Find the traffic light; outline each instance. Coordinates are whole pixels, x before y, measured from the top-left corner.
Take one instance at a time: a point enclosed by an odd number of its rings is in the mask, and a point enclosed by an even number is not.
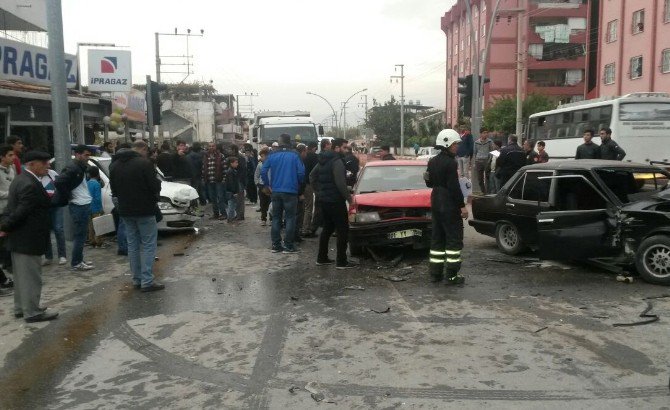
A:
[[[458,85],[459,101],[459,109],[464,117],[472,117],[472,103],[475,92],[473,88],[473,75],[469,75],[465,77],[459,77],[458,79],[459,87]],[[486,77],[479,76],[479,86],[481,87],[482,83],[489,83],[490,79]]]
[[[473,75],[469,75],[465,77],[459,77],[458,82],[459,106],[460,111],[464,117],[471,117],[471,112],[473,93],[473,83],[472,85]]]
[[[153,125],[161,125],[161,108],[160,91],[165,87],[160,84],[154,81],[150,81],[149,86],[147,90],[147,101],[151,100],[151,107],[147,108],[153,111],[152,112]]]

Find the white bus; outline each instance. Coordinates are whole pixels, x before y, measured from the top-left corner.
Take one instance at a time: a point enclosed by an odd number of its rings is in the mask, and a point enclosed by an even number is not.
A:
[[[612,138],[628,153],[624,159],[629,162],[648,163],[652,161],[670,163],[670,93],[635,93],[619,97],[590,100],[562,105],[558,109],[534,114],[529,117],[527,137],[536,141],[542,140],[546,142],[546,149],[552,159],[565,159],[574,158],[577,146],[583,143],[582,137],[585,130],[590,129],[594,130],[594,142],[600,145],[599,130],[604,127],[612,128]]]

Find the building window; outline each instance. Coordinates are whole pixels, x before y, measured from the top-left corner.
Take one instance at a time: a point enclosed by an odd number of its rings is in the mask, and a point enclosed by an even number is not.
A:
[[[613,42],[617,40],[618,20],[613,20],[609,22],[608,21],[607,27],[606,42],[609,43]]]
[[[662,53],[662,62],[661,71],[662,73],[666,73],[670,72],[670,49],[664,49]]]
[[[481,37],[486,37],[486,23],[484,23],[483,25],[482,23],[481,30]]]
[[[471,70],[470,64],[470,60],[466,58],[465,63],[465,67],[469,70]]]
[[[460,48],[462,52],[464,49],[464,39],[461,39]]]
[[[670,0],[664,0],[664,22],[666,23],[670,22]]]
[[[642,75],[642,63],[643,61],[642,56],[637,56],[630,59],[630,78],[632,79],[636,79],[641,77]]]
[[[635,11],[633,14],[633,20],[632,33],[635,34],[642,33],[644,30],[644,9],[640,9],[642,10]]]
[[[604,76],[604,83],[608,85],[614,83],[615,79],[615,63],[612,63],[605,65]]]
[[[460,68],[459,70],[462,75],[464,72],[464,63],[462,62],[460,62]]]

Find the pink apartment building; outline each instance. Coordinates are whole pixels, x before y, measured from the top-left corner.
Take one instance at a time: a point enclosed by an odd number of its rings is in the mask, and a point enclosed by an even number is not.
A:
[[[583,100],[587,94],[589,54],[590,33],[587,29],[590,15],[590,3],[586,0],[501,0],[493,28],[488,62],[485,75],[492,80],[484,87],[484,101],[489,104],[500,96],[516,96],[517,23],[522,25],[522,54],[523,68],[522,95],[537,93],[554,96],[563,103]],[[473,73],[471,30],[466,15],[465,0],[459,0],[441,19],[441,27],[446,36],[446,123],[455,124],[458,118],[458,78]],[[475,36],[480,39],[478,52],[483,55],[485,48],[485,39],[496,0],[471,0]]]
[[[589,98],[605,96],[619,96],[634,92],[670,92],[670,0],[600,0],[599,6],[598,73],[597,87],[588,94]]]

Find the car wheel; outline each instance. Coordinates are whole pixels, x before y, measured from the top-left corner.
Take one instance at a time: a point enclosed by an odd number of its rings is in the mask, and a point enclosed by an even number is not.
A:
[[[670,237],[661,235],[648,238],[643,241],[639,247],[636,256],[636,268],[641,277],[646,281],[652,283],[670,285]]]
[[[497,225],[495,235],[497,246],[504,253],[510,255],[516,255],[523,251],[525,247],[524,245],[518,229],[515,225],[507,222],[502,222]]]
[[[350,243],[349,246],[349,252],[351,256],[356,257],[361,257],[365,254],[364,253],[365,250],[363,246],[357,245]]]

